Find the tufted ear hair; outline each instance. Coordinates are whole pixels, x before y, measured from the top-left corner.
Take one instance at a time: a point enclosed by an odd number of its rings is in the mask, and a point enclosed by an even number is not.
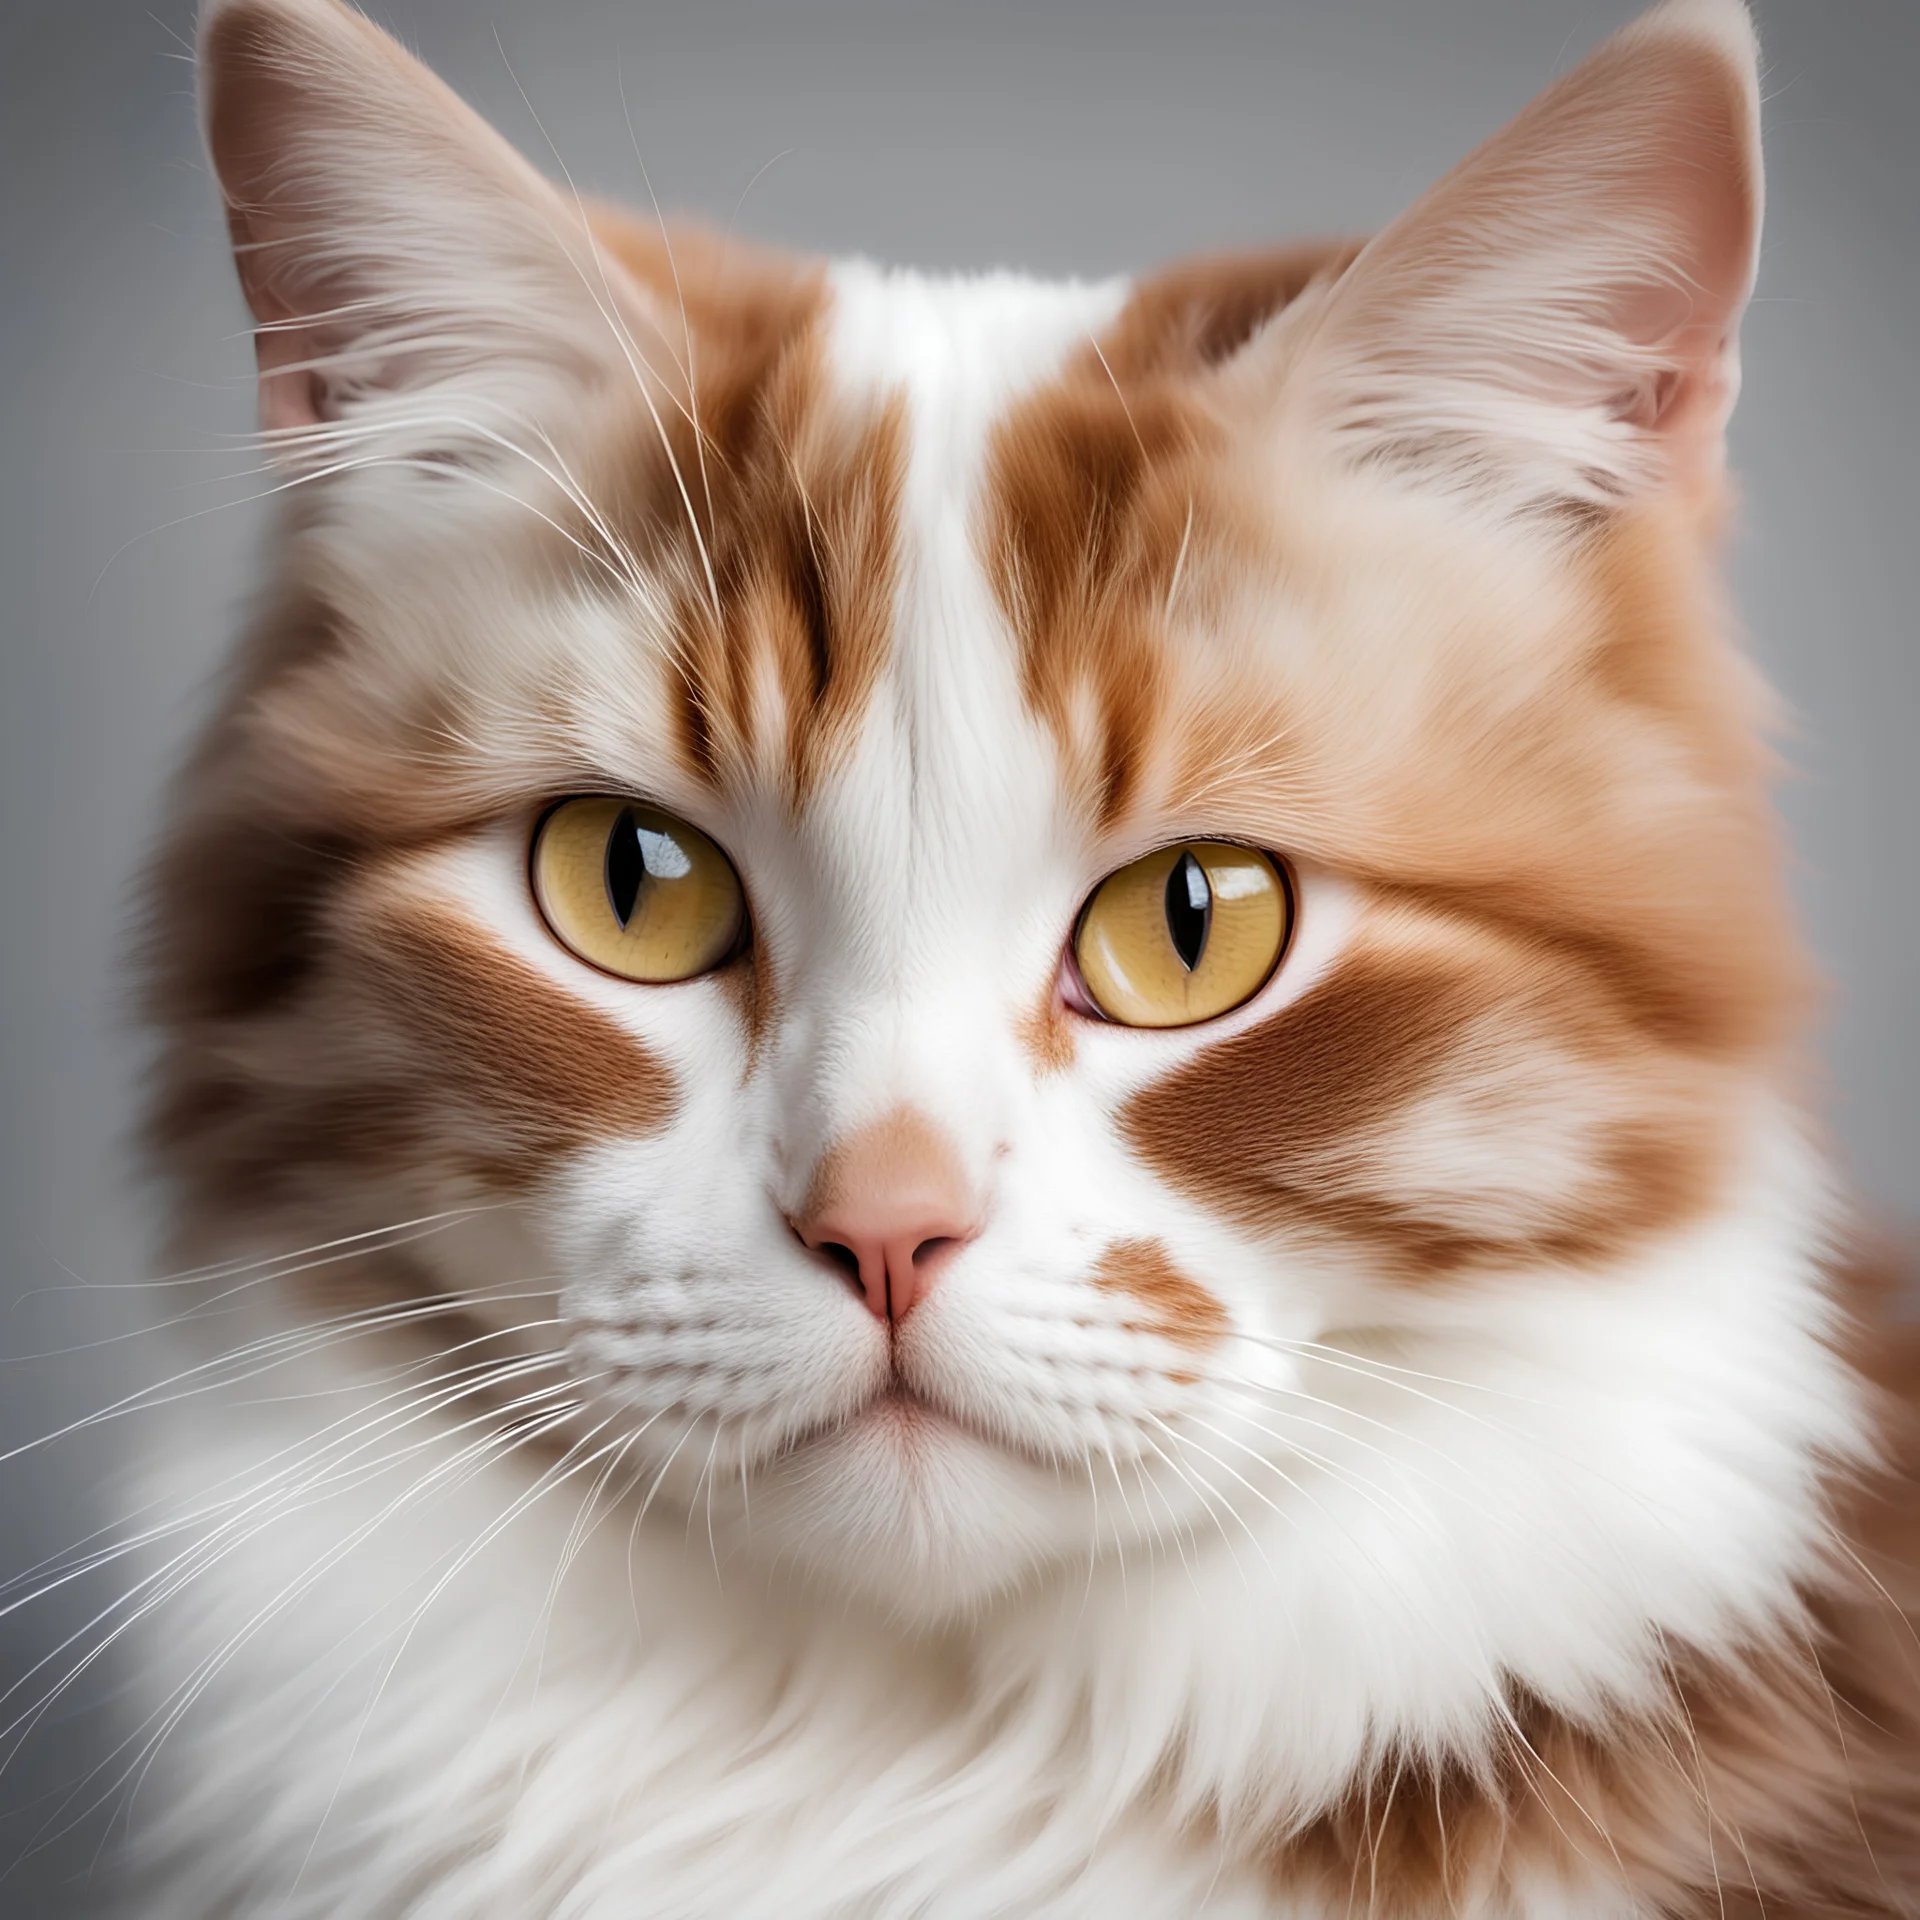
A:
[[[1737,326],[1754,277],[1762,204],[1756,41],[1742,0],[1668,0],[1582,61],[1368,244],[1324,298],[1274,329],[1287,405],[1303,407],[1357,459],[1518,512],[1593,509],[1661,489],[1710,489],[1722,470],[1724,426],[1738,389]]]
[[[518,414],[556,381],[652,377],[673,367],[644,295],[594,244],[580,210],[431,73],[368,20],[333,0],[211,0],[200,13],[198,67],[205,140],[226,201],[239,278],[255,319],[262,425],[300,443],[349,415],[416,435],[444,457],[465,437],[484,441],[487,420]]]

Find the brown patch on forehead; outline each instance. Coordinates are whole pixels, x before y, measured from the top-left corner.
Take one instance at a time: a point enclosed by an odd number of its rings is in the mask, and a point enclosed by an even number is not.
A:
[[[897,501],[905,467],[905,411],[898,401],[838,414],[828,406],[815,382],[795,367],[770,397],[756,462],[733,470],[733,505],[713,544],[723,622],[717,630],[697,617],[685,642],[681,729],[691,758],[714,778],[743,778],[752,767],[781,769],[788,800],[797,808],[849,750],[891,650],[898,565]]]
[[[674,459],[666,459],[661,431],[637,405],[614,459],[636,540],[661,567],[674,592],[673,668],[667,683],[686,765],[708,785],[772,779],[797,807],[848,750],[890,651],[898,564],[898,501],[906,460],[906,410],[897,399],[851,400],[835,391],[825,361],[823,326],[828,297],[821,271],[676,229],[669,262],[665,237],[606,215],[598,227],[625,263],[645,280],[671,321],[684,302],[694,355],[684,414],[662,415]]]
[[[394,1034],[412,1049],[411,1072],[430,1077],[435,1101],[450,1100],[473,1119],[485,1143],[474,1155],[501,1184],[524,1186],[548,1171],[554,1158],[598,1138],[650,1134],[666,1124],[677,1106],[672,1072],[617,1023],[512,954],[452,907],[436,901],[382,901],[357,923],[362,946],[355,969],[362,992]]]
[[[1313,285],[1341,273],[1363,244],[1355,240],[1213,255],[1181,263],[1139,284],[1101,342],[1101,353],[1121,387],[1157,376],[1186,376],[1220,364],[1247,342],[1258,329]]]
[[[1526,948],[1486,930],[1403,912],[1399,940],[1357,950],[1307,993],[1262,1024],[1215,1044],[1127,1101],[1121,1127],[1134,1149],[1179,1190],[1251,1230],[1329,1237],[1402,1276],[1418,1277],[1544,1262],[1598,1262],[1692,1217],[1712,1201],[1742,1114],[1723,1071],[1653,1045],[1612,997],[1606,980],[1547,947]]]
[[[1137,1331],[1152,1333],[1189,1347],[1204,1348],[1215,1344],[1230,1331],[1231,1321],[1224,1307],[1207,1289],[1180,1270],[1161,1241],[1151,1238],[1134,1238],[1111,1243],[1093,1268],[1091,1277],[1097,1289],[1124,1297],[1144,1312],[1144,1317],[1128,1320],[1126,1324]]]
[[[1025,700],[1061,742],[1069,782],[1097,826],[1122,818],[1141,787],[1154,734],[1165,721],[1164,632],[1170,605],[1181,589],[1198,590],[1204,566],[1233,511],[1217,497],[1215,458],[1225,445],[1224,429],[1197,378],[1318,277],[1339,271],[1353,251],[1345,244],[1196,263],[1141,286],[1104,338],[1074,357],[1060,377],[1016,406],[991,437],[981,542],[989,576],[1020,645]]]

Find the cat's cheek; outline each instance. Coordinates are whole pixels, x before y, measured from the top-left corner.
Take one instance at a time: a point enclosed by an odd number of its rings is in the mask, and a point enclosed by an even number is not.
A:
[[[473,1067],[540,1083],[555,1123],[570,1105],[581,1120],[569,1137],[655,1132],[714,1085],[736,1086],[750,1058],[750,1038],[735,968],[667,986],[617,980],[565,950],[547,929],[528,887],[523,825],[510,821],[381,862],[362,877],[336,912],[335,929],[376,996],[384,995],[439,1057],[457,1054]]]

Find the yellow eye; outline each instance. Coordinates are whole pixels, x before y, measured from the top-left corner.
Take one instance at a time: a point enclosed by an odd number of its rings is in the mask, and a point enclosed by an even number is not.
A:
[[[1196,842],[1161,849],[1109,876],[1091,896],[1074,935],[1074,956],[1094,1004],[1112,1020],[1129,1026],[1165,1028],[1189,1025],[1221,1015],[1248,1000],[1270,977],[1286,946],[1293,909],[1287,881],[1276,863],[1262,853],[1225,842]]]
[[[710,839],[688,824],[649,806],[613,798],[588,797],[565,801],[546,815],[536,832],[530,865],[536,898],[552,932],[577,956],[619,977],[650,984],[680,981],[707,971],[729,958],[738,943],[744,919],[743,891],[728,859]]]

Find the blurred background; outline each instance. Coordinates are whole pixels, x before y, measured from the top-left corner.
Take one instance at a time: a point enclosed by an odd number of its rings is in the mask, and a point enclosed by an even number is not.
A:
[[[251,348],[193,118],[187,0],[6,0],[0,7],[0,503],[0,1456],[152,1380],[156,1354],[137,1328],[146,1230],[123,1142],[141,1050],[126,1016],[130,884],[153,833],[158,793],[194,724],[252,578],[262,517],[234,443],[253,423]],[[1375,227],[1637,7],[1627,0],[386,0],[375,13],[550,169],[546,133],[581,187],[646,202],[641,160],[663,205],[787,245],[932,266],[1104,274],[1196,250]],[[1755,654],[1790,709],[1781,786],[1803,916],[1831,987],[1819,1050],[1820,1106],[1870,1212],[1911,1246],[1920,1223],[1920,865],[1913,851],[1920,793],[1920,524],[1920,6],[1913,0],[1757,0],[1767,77],[1768,242],[1745,338],[1746,391],[1732,437],[1745,500],[1732,568]],[[0,1915],[78,1912],[105,1816],[80,1782],[101,1759],[96,1706],[113,1679],[110,1657],[33,1718],[64,1658],[33,1670],[115,1587],[107,1574],[0,1617]],[[71,1545],[102,1523],[118,1442],[110,1421],[0,1464],[0,1578]]]

